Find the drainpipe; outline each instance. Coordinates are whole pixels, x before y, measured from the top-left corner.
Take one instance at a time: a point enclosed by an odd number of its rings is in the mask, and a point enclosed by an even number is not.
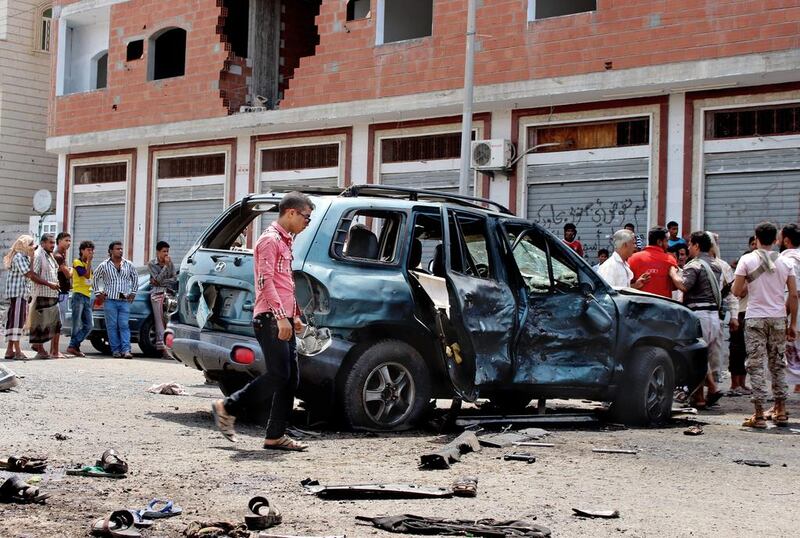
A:
[[[470,163],[474,86],[474,70],[476,27],[476,0],[467,0],[468,6],[464,86],[464,96],[462,126],[461,155],[461,166],[459,180],[459,195],[469,195],[470,173]]]

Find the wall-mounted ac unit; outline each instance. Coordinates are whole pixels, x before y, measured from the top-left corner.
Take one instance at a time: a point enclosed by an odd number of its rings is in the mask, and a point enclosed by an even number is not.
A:
[[[488,140],[483,140],[473,141],[471,145],[471,167],[476,170],[481,171],[503,170],[509,168],[512,159],[514,155],[514,146],[510,140],[502,139],[492,139]]]

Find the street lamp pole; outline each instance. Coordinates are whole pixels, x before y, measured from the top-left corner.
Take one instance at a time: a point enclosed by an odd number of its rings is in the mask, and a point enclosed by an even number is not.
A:
[[[476,0],[467,0],[468,4],[465,65],[464,86],[464,96],[462,126],[461,155],[461,166],[459,180],[459,194],[468,196],[470,181],[470,155],[472,135],[472,126],[474,87],[474,72],[476,25]]]

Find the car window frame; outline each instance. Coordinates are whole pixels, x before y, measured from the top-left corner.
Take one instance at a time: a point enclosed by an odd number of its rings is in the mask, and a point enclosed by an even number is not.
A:
[[[379,207],[363,205],[346,207],[339,217],[336,227],[331,237],[328,253],[330,258],[338,262],[352,265],[384,267],[399,267],[406,264],[406,246],[404,246],[409,215],[407,209],[392,207]],[[395,213],[401,218],[397,228],[393,259],[389,261],[379,259],[357,258],[344,255],[344,243],[355,219],[355,215],[358,211]],[[344,222],[350,216],[349,223],[346,232],[342,227]],[[338,253],[336,249],[338,243],[342,244],[342,254]],[[377,237],[380,250],[382,234]]]

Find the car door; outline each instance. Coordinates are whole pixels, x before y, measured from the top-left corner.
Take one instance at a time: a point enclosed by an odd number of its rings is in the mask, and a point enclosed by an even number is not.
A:
[[[450,307],[449,321],[459,347],[460,363],[455,358],[448,360],[448,371],[454,383],[463,388],[471,384],[477,388],[508,383],[512,375],[512,357],[511,348],[515,332],[517,306],[514,293],[506,281],[506,272],[500,261],[498,248],[501,237],[497,234],[493,219],[484,214],[442,207],[442,220],[447,223],[443,231],[445,277]]]
[[[507,222],[504,226],[513,264],[522,285],[521,295],[527,299],[520,305],[520,330],[515,344],[513,382],[522,385],[581,387],[602,386],[609,383],[614,367],[617,326],[616,307],[607,287],[576,254],[555,237],[541,229],[524,223]]]

